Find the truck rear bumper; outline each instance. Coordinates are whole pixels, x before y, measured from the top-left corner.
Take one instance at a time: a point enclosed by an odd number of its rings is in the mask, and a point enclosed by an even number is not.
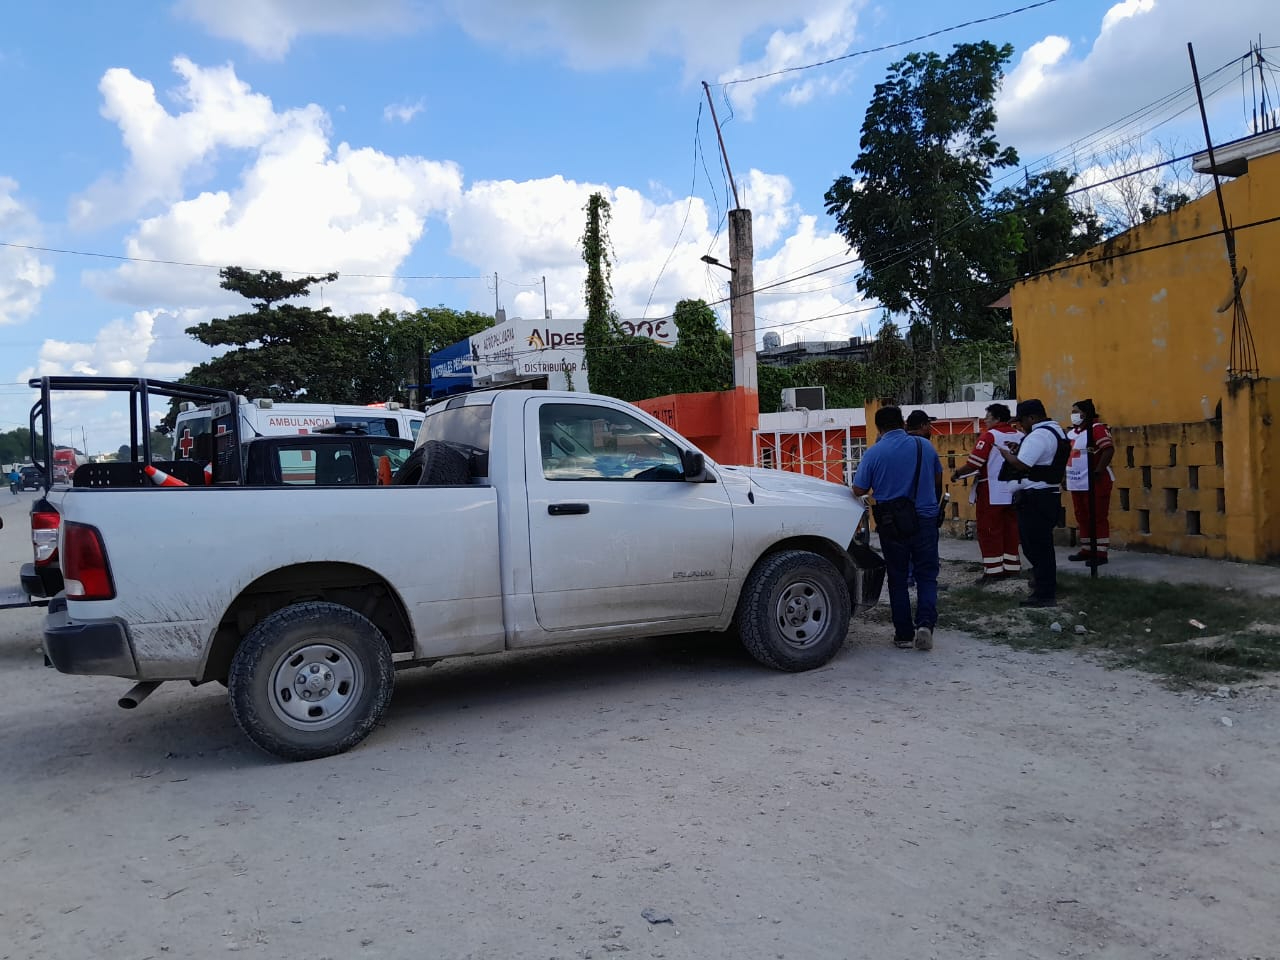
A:
[[[22,588],[33,603],[37,599],[45,599],[51,597],[60,592],[62,588],[60,571],[57,567],[47,568],[38,567],[33,563],[26,563],[21,566],[19,575]]]
[[[50,664],[60,672],[71,674],[115,676],[126,678],[136,677],[138,670],[127,629],[122,621],[114,620],[72,622],[64,606],[55,604],[46,616],[43,637],[44,652]]]

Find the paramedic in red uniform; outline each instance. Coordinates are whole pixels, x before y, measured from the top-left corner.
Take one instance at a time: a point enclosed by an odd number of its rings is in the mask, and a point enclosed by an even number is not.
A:
[[[1084,561],[1090,568],[1108,563],[1109,541],[1109,509],[1114,476],[1110,468],[1115,450],[1113,439],[1107,426],[1099,417],[1091,398],[1074,403],[1071,410],[1071,428],[1067,436],[1073,445],[1066,473],[1066,486],[1071,494],[1080,542],[1080,550],[1068,558],[1073,561]],[[1090,487],[1092,487],[1092,517],[1090,513]]]
[[[984,428],[965,464],[955,470],[951,478],[953,483],[967,477],[976,476],[969,500],[976,505],[977,538],[982,556],[983,574],[977,583],[985,585],[1018,575],[1021,570],[1017,513],[1012,504],[1012,494],[1016,484],[997,478],[1004,458],[993,454],[997,448],[1006,448],[1020,439],[1020,435],[1012,424],[1009,407],[1001,403],[994,403],[987,407],[983,424]]]

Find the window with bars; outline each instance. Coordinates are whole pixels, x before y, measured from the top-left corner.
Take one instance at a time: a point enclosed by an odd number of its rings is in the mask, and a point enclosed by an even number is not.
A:
[[[866,439],[861,437],[851,437],[842,442],[842,454],[844,465],[845,484],[851,486],[858,466],[866,448]]]

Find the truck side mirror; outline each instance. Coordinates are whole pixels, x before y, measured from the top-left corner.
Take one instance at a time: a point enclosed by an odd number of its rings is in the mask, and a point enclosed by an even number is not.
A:
[[[684,480],[688,482],[703,482],[706,478],[705,456],[700,452],[695,450],[682,450],[681,457]]]

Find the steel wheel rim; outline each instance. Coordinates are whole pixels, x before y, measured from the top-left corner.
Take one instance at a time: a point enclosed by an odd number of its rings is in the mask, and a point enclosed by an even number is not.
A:
[[[779,594],[775,606],[775,623],[785,642],[796,649],[805,649],[820,642],[830,619],[831,600],[822,586],[814,581],[806,579],[791,581]]]
[[[359,700],[365,685],[364,670],[351,648],[344,643],[330,638],[314,638],[296,646],[278,658],[269,675],[268,700],[276,717],[291,728],[301,731],[321,731],[339,723],[349,714]]]

